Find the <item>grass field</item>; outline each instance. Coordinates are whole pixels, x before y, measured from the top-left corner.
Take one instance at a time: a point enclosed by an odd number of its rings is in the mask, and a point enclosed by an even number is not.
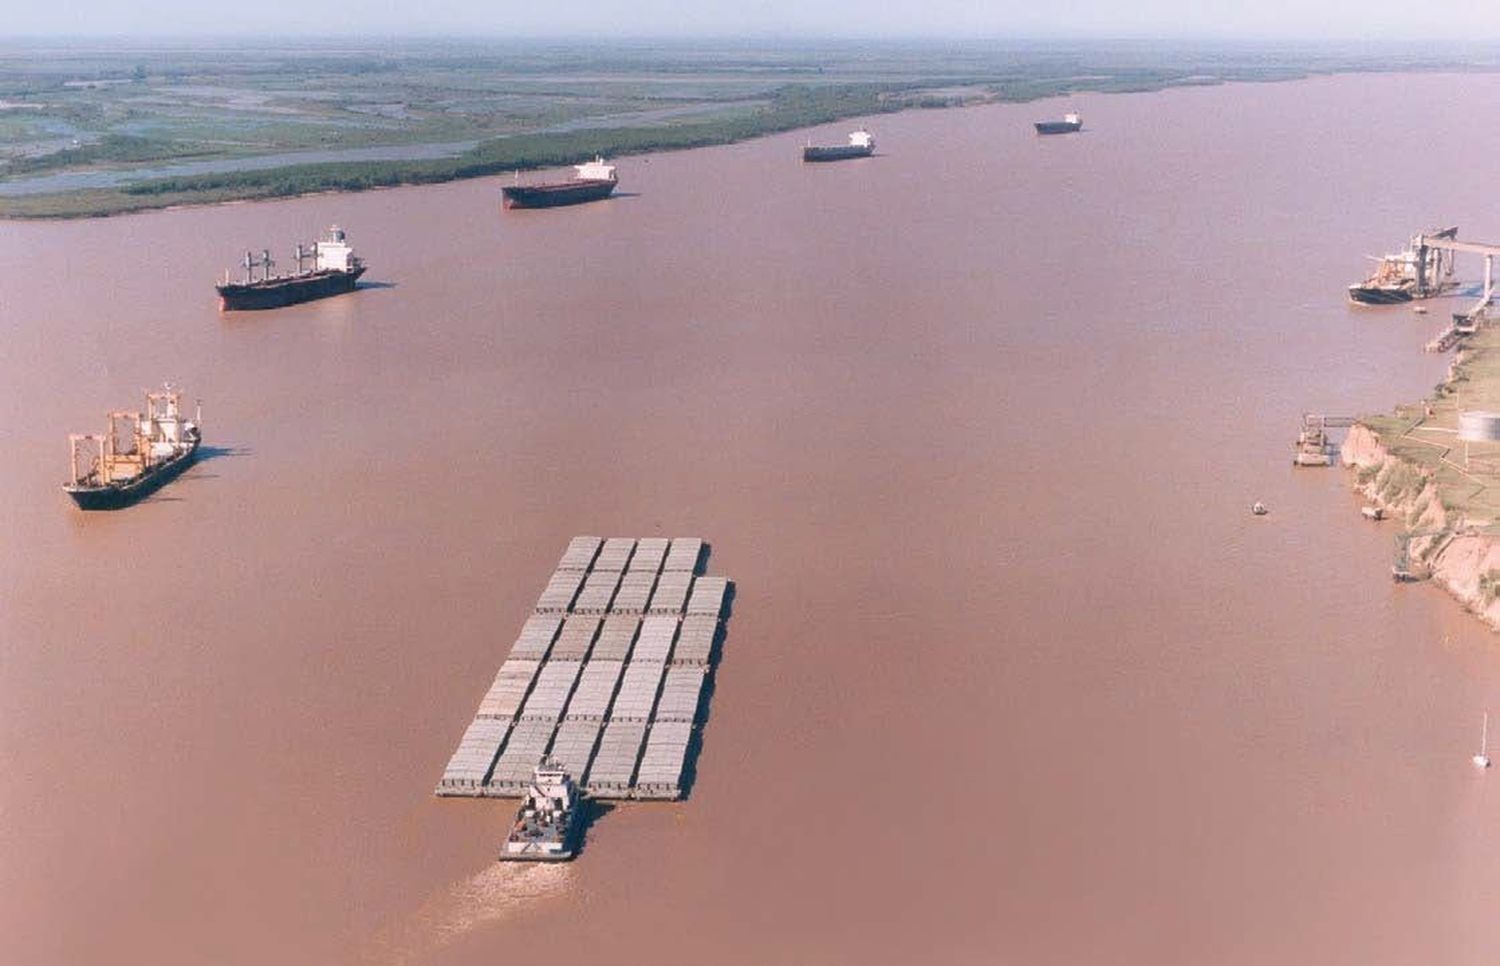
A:
[[[582,157],[722,143],[858,115],[997,100],[1023,101],[1075,91],[1142,91],[1177,85],[1294,78],[1312,73],[1358,70],[1493,69],[1500,57],[1471,50],[1435,50],[1150,46],[1138,43],[1051,45],[1009,43],[599,43],[363,40],[340,42],[202,42],[174,47],[56,41],[0,44],[0,217],[57,217],[99,215],[155,207],[448,180],[572,162]],[[404,146],[444,145],[437,157],[399,157]],[[271,159],[263,170],[235,170],[255,157]],[[164,169],[182,162],[196,162],[188,175]]]
[[[1457,437],[1460,410],[1500,412],[1500,328],[1486,327],[1470,338],[1456,361],[1449,378],[1435,388],[1430,400],[1398,408],[1393,414],[1360,418],[1379,435],[1388,452],[1430,476],[1436,484],[1438,495],[1447,509],[1458,511],[1469,524],[1481,526],[1500,521],[1500,442],[1465,443]],[[1406,481],[1410,488],[1418,486],[1415,478]]]

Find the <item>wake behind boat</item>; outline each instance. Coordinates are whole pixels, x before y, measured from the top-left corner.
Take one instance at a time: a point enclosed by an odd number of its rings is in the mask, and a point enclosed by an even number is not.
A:
[[[167,384],[161,391],[146,393],[146,412],[109,412],[109,428],[103,435],[69,435],[71,477],[62,489],[84,510],[118,509],[134,503],[181,474],[195,460],[202,439],[197,417],[185,421],[181,411],[181,394]]]
[[[565,181],[530,185],[517,184],[501,188],[504,208],[544,208],[576,204],[607,198],[617,188],[618,180],[615,166],[607,164],[600,155],[594,161],[575,166],[576,176]]]

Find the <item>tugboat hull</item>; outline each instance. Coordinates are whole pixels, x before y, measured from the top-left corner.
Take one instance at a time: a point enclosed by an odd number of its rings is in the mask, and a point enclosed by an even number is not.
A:
[[[1053,135],[1075,133],[1082,129],[1082,122],[1058,121],[1046,121],[1042,122],[1035,122],[1034,126],[1038,135]]]
[[[112,510],[127,507],[148,496],[178,476],[195,461],[201,440],[195,436],[187,450],[171,460],[159,464],[141,476],[127,483],[96,486],[67,485],[63,488],[81,510]]]
[[[243,284],[216,285],[220,298],[221,310],[228,311],[272,309],[353,291],[365,268],[361,266],[350,271],[325,271],[304,275]]]

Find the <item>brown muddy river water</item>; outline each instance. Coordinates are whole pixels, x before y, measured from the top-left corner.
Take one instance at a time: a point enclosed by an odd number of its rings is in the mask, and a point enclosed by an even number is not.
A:
[[[622,197],[570,210],[501,213],[498,180],[0,230],[0,930],[7,965],[385,964],[576,963],[1481,964],[1500,960],[1500,774],[1470,767],[1484,707],[1500,712],[1500,647],[1438,589],[1390,583],[1393,525],[1362,522],[1342,471],[1292,471],[1288,459],[1301,411],[1376,411],[1429,390],[1448,360],[1420,352],[1444,315],[1347,307],[1342,288],[1419,228],[1458,223],[1462,238],[1500,240],[1492,198],[1500,131],[1472,111],[1500,95],[1500,76],[1356,76],[877,117],[878,158],[804,168],[800,132],[736,146],[621,160]],[[690,800],[620,807],[594,824],[582,859],[562,868],[492,864],[511,803],[436,801],[434,783],[565,543],[572,534],[703,535],[738,593]],[[207,442],[222,449],[146,504],[113,515],[77,513],[61,492],[68,431],[89,431],[164,378],[203,398]],[[210,284],[249,247],[285,252],[333,220],[346,227],[381,287],[278,312],[219,316]],[[1081,109],[1083,135],[1038,140],[1030,121]]]

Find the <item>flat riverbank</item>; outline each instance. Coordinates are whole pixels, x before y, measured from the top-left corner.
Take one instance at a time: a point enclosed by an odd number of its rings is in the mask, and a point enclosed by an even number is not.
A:
[[[92,50],[0,45],[0,163],[0,218],[63,218],[102,216],[141,210],[445,182],[571,164],[598,154],[615,156],[725,144],[846,119],[920,108],[1027,102],[1064,95],[1150,91],[1240,81],[1285,80],[1355,71],[1496,70],[1500,59],[1472,50],[1381,51],[1220,45],[926,43],[674,44],[512,44],[453,41],[388,45],[172,50],[121,47]]]

